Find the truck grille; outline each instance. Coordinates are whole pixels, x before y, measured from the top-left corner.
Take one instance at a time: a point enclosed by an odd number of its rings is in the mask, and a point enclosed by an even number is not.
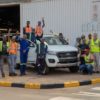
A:
[[[77,54],[79,53],[75,52],[59,52],[58,54],[57,52],[57,57],[60,58],[73,57],[77,57]]]
[[[57,52],[57,56],[59,59],[59,63],[74,63],[78,62],[77,54],[79,53],[76,52],[59,52],[58,54]]]
[[[74,63],[78,62],[78,59],[59,59],[59,63]]]

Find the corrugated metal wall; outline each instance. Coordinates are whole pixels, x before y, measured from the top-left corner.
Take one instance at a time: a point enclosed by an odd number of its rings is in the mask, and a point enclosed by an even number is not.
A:
[[[44,17],[45,19],[46,27],[44,29],[44,33],[50,33],[50,30],[52,30],[57,33],[62,32],[66,38],[67,40],[67,38],[71,41],[69,42],[74,44],[74,42],[76,37],[81,35],[82,33],[86,34],[85,28],[83,26],[90,22],[91,22],[92,16],[92,1],[94,0],[49,0],[45,1],[45,0],[42,2],[36,2],[24,4],[21,4],[21,30],[23,26],[25,26],[27,20],[31,21],[31,26],[34,27],[36,26],[38,20],[41,20],[41,17]]]
[[[32,0],[0,0],[0,3],[7,3],[20,2],[30,2]]]

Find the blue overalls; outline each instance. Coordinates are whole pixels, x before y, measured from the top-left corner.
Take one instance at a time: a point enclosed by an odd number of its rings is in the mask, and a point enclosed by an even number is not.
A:
[[[26,70],[26,65],[28,57],[29,48],[30,44],[30,42],[25,39],[21,38],[18,39],[18,40],[20,44],[20,73],[21,75],[25,75],[26,73],[25,74]]]

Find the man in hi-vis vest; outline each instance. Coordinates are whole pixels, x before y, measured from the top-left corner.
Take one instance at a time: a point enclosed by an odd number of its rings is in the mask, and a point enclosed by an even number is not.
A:
[[[9,56],[9,76],[17,76],[16,72],[15,74],[16,61],[17,57],[18,45],[16,41],[16,37],[14,36],[13,36],[10,43],[8,50]]]
[[[92,52],[95,58],[95,72],[99,73],[100,71],[100,66],[99,62],[100,56],[100,39],[98,37],[97,33],[95,33],[94,32],[93,37],[90,43],[90,46],[91,54]]]
[[[94,62],[95,64],[94,60],[95,62],[93,54],[90,53],[90,48],[87,47],[84,51],[85,53],[82,55],[80,56],[83,57],[84,63],[82,63],[83,61],[80,63],[80,69],[79,67],[80,71],[81,72],[84,74],[92,74],[93,72]]]
[[[30,21],[27,21],[26,26],[25,28],[24,26],[23,33],[26,34],[28,39],[31,39],[32,27],[30,25]]]
[[[45,23],[44,18],[42,18],[42,22],[40,21],[38,21],[38,25],[36,26],[35,31],[36,39],[39,40],[43,37],[43,28],[45,27]]]

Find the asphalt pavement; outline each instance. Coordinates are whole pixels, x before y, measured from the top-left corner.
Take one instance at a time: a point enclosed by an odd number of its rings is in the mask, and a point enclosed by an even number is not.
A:
[[[25,89],[13,88],[9,88],[5,87],[7,88],[0,87],[0,98],[1,98],[0,100],[100,100],[100,83],[99,85],[89,86],[80,87],[74,88],[60,89],[40,90],[35,90]]]
[[[32,100],[100,100],[100,84],[95,84],[97,85],[90,85],[78,87],[67,88],[53,89],[45,89],[47,90],[41,89],[30,89],[20,88],[4,87],[0,87],[0,100]],[[9,74],[8,70],[8,66],[6,64],[5,68],[6,76],[5,78],[0,78],[0,81],[5,81],[23,83],[29,82],[32,83],[44,83],[42,84],[50,83],[48,84],[55,83],[61,83],[71,81],[76,81],[88,80],[96,78],[100,78],[100,74],[96,74],[96,73],[92,75],[83,75],[79,73],[71,73],[66,69],[62,69],[51,71],[48,75],[44,76],[38,75],[36,73],[33,69],[28,69],[27,71],[27,75],[22,77],[20,76],[19,75],[19,70],[15,71],[18,73],[18,76],[14,77],[9,77],[8,74]]]
[[[17,74],[18,74],[18,76],[14,77],[9,77],[8,65],[5,65],[5,69],[6,77],[2,79],[1,77],[0,80],[5,81],[7,81],[19,83],[24,83],[28,82],[29,83],[34,83],[32,82],[36,83],[45,84],[52,83],[50,84],[55,83],[55,84],[57,83],[61,83],[71,81],[80,81],[93,79],[98,78],[100,78],[100,72],[99,74],[95,73],[92,75],[83,75],[79,73],[70,73],[68,69],[61,69],[53,70],[47,75],[42,75],[44,76],[40,75],[36,75],[38,74],[33,70],[35,69],[31,68],[27,70],[27,75],[25,76],[21,76],[23,77],[19,76],[20,75],[20,74],[19,70],[16,70]]]

